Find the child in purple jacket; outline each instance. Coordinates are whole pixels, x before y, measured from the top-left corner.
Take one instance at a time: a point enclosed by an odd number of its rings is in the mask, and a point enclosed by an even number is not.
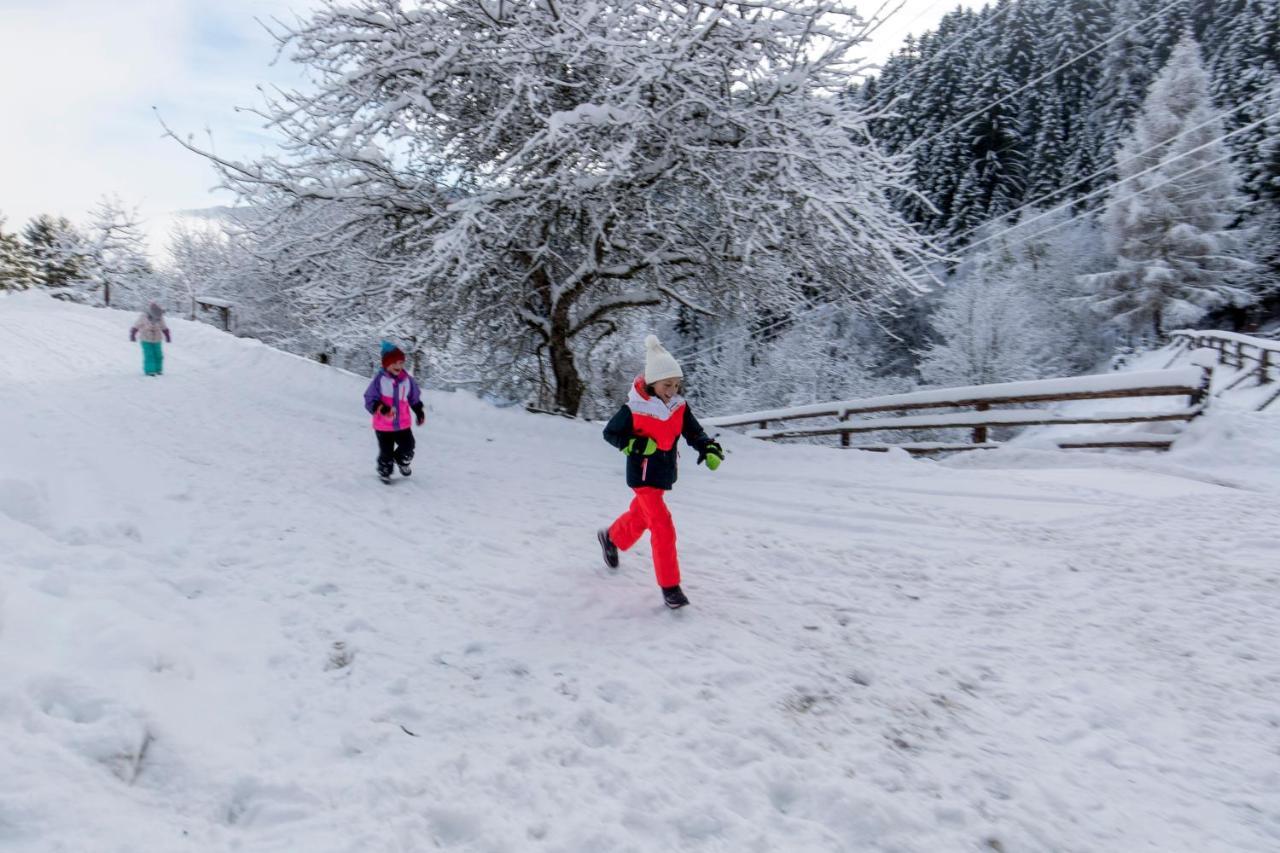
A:
[[[377,468],[379,477],[385,483],[390,483],[394,462],[404,477],[410,476],[415,443],[410,420],[411,410],[418,426],[425,422],[425,413],[417,383],[404,367],[405,355],[400,349],[387,342],[382,342],[382,368],[371,381],[364,394],[365,409],[373,415],[372,423],[379,445]]]

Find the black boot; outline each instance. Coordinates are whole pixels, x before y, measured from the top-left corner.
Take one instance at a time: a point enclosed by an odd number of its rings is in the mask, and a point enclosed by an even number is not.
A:
[[[390,462],[384,463],[380,461],[377,466],[378,475],[382,482],[386,483],[390,483],[393,469]]]
[[[671,609],[677,609],[685,606],[690,603],[678,584],[676,585],[662,588],[665,605]]]
[[[403,477],[408,477],[412,474],[410,462],[404,462],[398,463],[398,468]]]
[[[605,564],[610,568],[617,568],[619,564],[619,560],[618,549],[610,539],[606,529],[600,529],[598,532],[598,540],[602,550],[602,554]]]

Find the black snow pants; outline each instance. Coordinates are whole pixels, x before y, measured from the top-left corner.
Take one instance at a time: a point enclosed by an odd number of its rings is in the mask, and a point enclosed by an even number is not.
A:
[[[395,431],[375,431],[379,446],[379,453],[377,461],[379,473],[384,474],[391,474],[393,463],[403,466],[408,465],[414,457],[415,441],[411,428]]]

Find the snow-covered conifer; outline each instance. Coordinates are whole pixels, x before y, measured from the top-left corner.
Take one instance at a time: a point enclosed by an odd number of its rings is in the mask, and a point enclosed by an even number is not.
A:
[[[43,214],[30,220],[22,231],[22,244],[34,266],[36,283],[40,286],[57,288],[67,286],[83,280],[83,245],[85,238],[67,219]]]
[[[1196,42],[1188,37],[1178,44],[1164,69],[1153,83],[1134,130],[1118,154],[1118,178],[1107,205],[1104,223],[1115,257],[1113,269],[1083,279],[1096,292],[1098,313],[1130,332],[1151,331],[1158,338],[1168,323],[1183,325],[1196,321],[1206,310],[1226,304],[1244,304],[1250,297],[1233,279],[1252,266],[1246,259],[1240,232],[1233,226],[1242,209],[1235,171],[1220,140],[1223,130],[1208,96],[1208,80]]]
[[[36,284],[36,272],[34,263],[18,236],[4,231],[4,219],[0,216],[0,290],[24,290]]]

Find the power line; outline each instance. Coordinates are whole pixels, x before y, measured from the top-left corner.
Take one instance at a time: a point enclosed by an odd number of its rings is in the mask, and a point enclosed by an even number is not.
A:
[[[1272,96],[1271,91],[1263,91],[1259,95],[1232,108],[1218,113],[1201,124],[1183,130],[1170,139],[1152,146],[1133,155],[1130,159],[1137,159],[1185,135],[1201,129],[1217,121],[1226,119],[1231,114]],[[1048,199],[1074,187],[1092,180],[1116,169],[1121,165],[1119,161],[1115,161],[1083,178],[1078,179],[1069,184],[1055,188],[1035,199],[1024,203],[1009,211],[1000,214],[1000,218],[1007,218],[1028,208],[1033,208]],[[954,245],[949,248],[958,248],[960,241],[985,227],[986,223],[975,226],[946,241]]]
[[[1045,212],[1030,220],[1007,226],[1001,230],[967,247],[971,249],[1014,232],[1025,229],[1029,224],[1044,218],[1072,204],[1103,192],[1110,192],[1116,187],[1156,169],[1173,163],[1189,155],[1267,122],[1280,116],[1280,109],[1264,117],[1194,148],[1156,164],[1115,183]],[[804,310],[772,322],[760,328],[729,336],[707,347],[678,350],[679,357],[687,359],[716,351],[726,346],[798,320],[821,309],[831,307],[829,303],[817,303],[806,301]],[[1163,186],[1168,183],[1230,159],[1233,155],[1229,152],[1215,160],[1169,177],[1162,181],[1117,198],[1113,201],[1126,201]],[[1026,235],[1006,245],[1015,246],[1036,238],[1092,214],[1090,211],[1082,211],[1032,234]],[[914,271],[918,274],[926,271],[925,266]]]
[[[929,143],[1001,104],[1052,75],[1108,45],[1113,41],[1131,32],[1135,29],[1161,16],[1184,0],[1173,0],[1152,14],[1121,31],[1112,35],[1093,47],[1062,63],[993,102],[966,115],[935,133],[908,146],[903,153],[908,154],[918,147]]]
[[[1101,49],[1117,39],[1127,35],[1139,27],[1162,16],[1184,0],[1171,0],[1171,1],[1143,19],[1110,36],[1098,44],[1062,63],[997,100],[967,115],[927,138],[919,140],[906,148],[903,153],[908,154],[920,145],[928,143],[979,115],[997,106],[1050,76]],[[744,334],[728,338],[707,351],[713,351],[737,340],[766,332],[827,306],[827,303],[815,304],[808,300],[799,314],[794,314],[771,323],[759,329],[753,330]],[[1102,191],[1110,191],[1121,183],[1144,174],[1148,169],[1143,172],[1069,202],[1049,210],[1030,220],[1032,223],[1061,209],[1092,197]],[[1238,129],[1198,148],[1180,155],[1167,162],[1172,162],[1211,144],[1222,141],[1235,134],[1251,128],[1269,119],[1262,120]],[[993,23],[1000,14],[1013,7],[1018,0],[1015,0],[983,24],[968,33],[957,42],[949,46],[947,50],[954,48],[969,35],[976,33]],[[1025,222],[1010,226],[966,248],[972,249],[974,246],[983,244],[1020,228],[1024,228],[1029,223]],[[1041,200],[1097,176],[1109,168],[1065,187],[1059,188],[1040,199]],[[916,67],[907,77],[890,87],[890,92],[895,87],[903,84],[916,73],[923,70],[923,67]],[[1084,215],[1088,215],[1088,210],[1060,222],[1054,227],[1059,227]],[[703,354],[704,351],[696,349],[684,353],[682,357]],[[1252,100],[1222,114],[1224,117],[1252,102]],[[925,65],[931,64],[941,58],[942,52],[931,58]],[[960,236],[965,236],[985,226],[978,226]],[[927,268],[922,266],[915,272],[919,274],[925,272]],[[1153,169],[1168,163],[1160,163],[1149,168]],[[1026,208],[1026,204],[1017,209]]]
[[[1121,197],[1116,201],[1126,201],[1137,197],[1148,191],[1157,189],[1173,181],[1182,179],[1202,170],[1230,160],[1233,155],[1229,152],[1213,160],[1169,177],[1157,183],[1143,188],[1131,194]],[[1087,212],[1083,212],[1020,239],[1009,245],[1018,245],[1048,233],[1087,214]],[[1270,117],[1280,116],[1279,110]],[[1025,228],[1025,223],[1019,226]]]
[[[912,69],[901,79],[892,83],[884,90],[877,92],[877,97],[887,97],[899,88],[940,60],[965,42],[971,37],[991,27],[998,19],[1009,11],[1020,0],[1014,0],[1010,4],[999,10],[991,17],[966,32],[941,51],[935,54]],[[939,0],[928,8],[938,5]],[[918,20],[920,16],[913,20]]]
[[[915,141],[902,152],[908,154],[921,144],[926,144],[977,116],[997,106],[1051,75],[1071,65],[1152,20],[1157,18],[1184,0],[1173,0],[1147,17],[1112,35],[1097,45],[1079,54],[995,101],[971,113],[927,138]],[[889,87],[884,94],[888,94],[937,61],[971,36],[987,28],[1016,4],[1019,0],[1014,0],[990,18],[965,34],[942,51],[908,73],[906,77]],[[807,302],[806,307],[800,314],[778,320],[749,334],[760,334],[823,306]],[[692,354],[698,354],[695,349]]]
[[[1163,160],[1136,173],[1121,179],[1113,184],[1099,188],[1077,198],[1069,200],[1022,223],[1015,227],[1023,227],[1063,209],[1103,193],[1110,192],[1116,187],[1219,143],[1239,134],[1246,132],[1280,115],[1280,110],[1276,112],[1217,137],[1167,160]],[[969,244],[966,248],[971,249],[991,241],[997,234]]]

